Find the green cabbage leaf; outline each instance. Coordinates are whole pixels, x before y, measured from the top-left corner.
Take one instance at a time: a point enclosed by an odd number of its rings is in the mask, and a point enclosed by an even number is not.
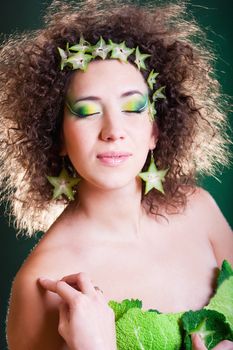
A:
[[[196,333],[200,335],[208,350],[210,350],[222,340],[229,340],[233,341],[233,270],[230,264],[224,259],[217,281],[217,289],[207,305],[202,310],[176,313],[161,313],[157,310],[143,310],[141,301],[137,299],[126,299],[119,303],[113,300],[109,301],[109,306],[114,310],[116,327],[117,347],[118,350],[188,350],[192,350],[191,334]]]

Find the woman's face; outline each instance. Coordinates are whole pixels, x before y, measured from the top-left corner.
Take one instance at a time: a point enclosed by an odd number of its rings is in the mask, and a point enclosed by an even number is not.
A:
[[[74,73],[68,89],[66,98],[67,102],[64,113],[63,136],[64,141],[63,154],[67,154],[76,170],[83,179],[89,183],[100,188],[111,189],[123,187],[133,181],[144,165],[149,149],[154,149],[157,136],[154,125],[150,120],[148,112],[148,88],[141,73],[131,63],[123,63],[117,60],[99,60],[89,63],[86,73],[79,70]]]

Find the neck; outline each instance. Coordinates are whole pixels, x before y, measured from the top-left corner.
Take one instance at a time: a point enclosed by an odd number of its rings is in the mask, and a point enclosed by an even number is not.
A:
[[[141,230],[141,220],[144,215],[144,211],[141,202],[141,184],[140,180],[135,180],[135,183],[132,183],[122,188],[111,190],[105,190],[91,186],[91,185],[85,182],[81,183],[78,190],[78,202],[79,200],[78,211],[79,215],[84,215],[87,220],[90,220],[92,227],[96,227],[96,231],[101,232],[102,237],[105,233],[113,238],[121,236],[127,239],[139,238]]]

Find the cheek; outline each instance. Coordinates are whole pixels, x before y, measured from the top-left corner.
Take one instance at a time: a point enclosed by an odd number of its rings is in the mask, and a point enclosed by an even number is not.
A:
[[[154,148],[155,146],[156,135],[152,124],[150,121],[146,121],[148,122],[138,124],[136,128],[133,130],[135,130],[134,139],[135,137],[135,142],[142,143],[145,145],[145,148]]]
[[[72,118],[65,118],[64,121],[63,126],[64,144],[66,149],[68,153],[80,149],[88,148],[88,144],[89,146],[94,138],[92,128],[88,127],[89,128],[85,127],[82,123],[79,123],[79,121]]]
[[[81,128],[75,122],[73,123],[69,122],[64,124],[63,131],[64,137],[64,141],[66,152],[66,154],[70,160],[73,166],[76,170],[78,174],[82,176],[83,170],[83,166],[88,163],[86,161],[89,157],[91,152],[90,151],[92,148],[91,139],[87,133]]]

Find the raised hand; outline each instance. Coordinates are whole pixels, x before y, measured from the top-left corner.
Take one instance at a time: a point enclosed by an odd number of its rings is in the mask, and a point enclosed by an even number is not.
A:
[[[62,300],[59,309],[59,320],[58,333],[64,338],[70,350],[116,350],[116,341],[115,318],[113,310],[109,306],[102,292],[93,285],[89,277],[86,273],[81,272],[73,275],[65,276],[62,280],[56,281],[48,279],[39,279],[40,285],[47,290],[58,294]]]

